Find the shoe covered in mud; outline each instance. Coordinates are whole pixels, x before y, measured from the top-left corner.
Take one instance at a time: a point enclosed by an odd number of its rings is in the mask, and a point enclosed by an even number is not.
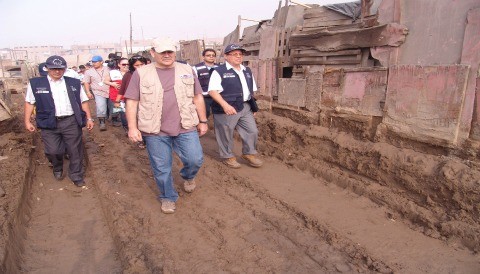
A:
[[[106,127],[105,118],[99,118],[99,127],[100,131],[106,131]]]
[[[191,180],[185,180],[184,184],[184,188],[185,192],[190,193],[191,193],[195,190],[196,186],[195,180],[193,179]]]
[[[161,208],[162,212],[166,214],[170,214],[174,213],[176,208],[175,203],[175,202],[168,200],[162,200],[161,203]]]
[[[81,187],[85,186],[85,182],[82,180],[83,181],[78,181],[74,182],[75,186],[80,187]]]
[[[260,160],[256,155],[250,154],[245,154],[241,156],[243,157],[242,158],[247,161],[250,166],[255,167],[257,168],[262,166],[263,165],[263,161]]]
[[[228,158],[223,161],[224,164],[231,168],[237,169],[241,167],[240,162],[239,164],[235,157],[230,157],[232,158]]]
[[[59,171],[53,171],[53,174],[56,180],[62,180],[63,178],[63,171],[61,170]]]
[[[122,125],[121,121],[115,120],[113,120],[112,123],[113,126],[116,127],[121,127]]]

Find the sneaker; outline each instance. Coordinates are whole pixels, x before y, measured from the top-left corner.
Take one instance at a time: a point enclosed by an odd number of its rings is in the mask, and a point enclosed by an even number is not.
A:
[[[242,158],[247,161],[250,166],[255,167],[257,168],[262,166],[263,164],[263,162],[255,156],[257,155],[249,154],[246,154],[242,155]]]
[[[195,180],[193,179],[191,180],[185,180],[184,183],[184,188],[185,192],[190,193],[191,193],[195,190],[196,186]]]
[[[62,180],[63,178],[63,170],[59,170],[61,171],[53,171],[53,174],[56,180]]]
[[[113,126],[116,127],[121,127],[122,125],[121,121],[115,120],[113,120],[112,123]]]
[[[82,179],[81,181],[77,181],[73,183],[78,187],[82,187],[85,186],[85,183]]]
[[[166,214],[170,214],[174,213],[176,208],[175,203],[175,202],[168,200],[163,200],[161,203],[161,208],[162,212]]]
[[[100,131],[106,131],[107,128],[106,127],[105,118],[99,118],[99,127]]]
[[[237,161],[235,157],[230,157],[232,158],[227,158],[222,162],[226,165],[231,168],[237,169],[241,167],[241,166]]]

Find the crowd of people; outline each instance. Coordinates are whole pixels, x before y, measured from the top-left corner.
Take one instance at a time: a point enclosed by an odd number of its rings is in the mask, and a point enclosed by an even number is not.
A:
[[[33,133],[38,127],[41,131],[45,155],[52,165],[54,177],[58,180],[64,179],[63,160],[67,154],[70,161],[68,176],[76,186],[84,186],[82,127],[92,130],[98,120],[99,131],[107,131],[107,120],[114,126],[122,126],[131,141],[146,148],[156,183],[160,191],[161,210],[165,213],[175,213],[175,204],[179,196],[174,186],[172,172],[173,152],[178,155],[183,164],[180,174],[184,180],[182,189],[189,194],[196,189],[195,178],[203,163],[203,153],[200,137],[208,132],[208,119],[212,114],[219,155],[224,164],[232,169],[241,167],[233,151],[235,129],[242,140],[242,157],[249,166],[257,168],[263,165],[257,154],[258,131],[254,116],[258,109],[254,96],[257,87],[251,69],[242,65],[245,52],[241,45],[233,44],[224,47],[224,64],[216,64],[217,52],[213,49],[206,49],[202,52],[203,62],[192,66],[176,60],[176,47],[173,40],[165,38],[153,40],[149,58],[139,55],[126,58],[111,54],[106,61],[99,55],[93,56],[87,64],[69,68],[64,58],[60,56],[52,56],[39,66],[40,76],[30,80],[25,99],[25,128]],[[95,103],[96,120],[92,116],[88,103],[92,99]],[[36,127],[33,121],[34,108]]]

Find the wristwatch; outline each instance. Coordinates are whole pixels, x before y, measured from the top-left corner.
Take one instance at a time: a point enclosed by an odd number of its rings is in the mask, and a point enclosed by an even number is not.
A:
[[[207,124],[209,122],[207,121],[201,121],[200,119],[199,123],[203,123]]]
[[[88,118],[87,121],[92,121],[93,123],[94,119],[92,118]]]

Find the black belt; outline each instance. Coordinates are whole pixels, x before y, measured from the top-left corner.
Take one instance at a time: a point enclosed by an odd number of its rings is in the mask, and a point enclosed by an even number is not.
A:
[[[72,115],[58,116],[56,116],[56,119],[59,120],[65,119],[71,117],[75,115],[73,113]]]

